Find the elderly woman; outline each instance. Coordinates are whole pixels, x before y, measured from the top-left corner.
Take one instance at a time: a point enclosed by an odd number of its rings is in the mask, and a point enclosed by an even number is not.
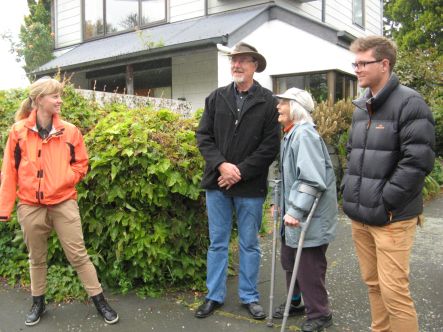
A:
[[[286,283],[289,290],[293,268],[301,230],[300,223],[305,221],[315,199],[312,193],[321,192],[321,197],[305,236],[296,283],[288,316],[301,315],[306,311],[307,319],[303,322],[301,327],[302,331],[320,331],[324,328],[332,325],[332,315],[329,307],[327,292],[325,286],[325,276],[327,267],[326,252],[328,245],[335,237],[337,218],[337,205],[335,177],[330,157],[323,141],[316,130],[310,113],[314,110],[314,103],[310,94],[306,91],[295,88],[291,88],[279,96],[279,103],[277,107],[279,115],[278,120],[282,126],[284,134],[281,144],[280,159],[280,169],[282,177],[281,190],[283,194],[280,202],[282,221],[282,233],[281,260],[282,266],[286,273]],[[285,302],[274,311],[274,318],[283,318]]]

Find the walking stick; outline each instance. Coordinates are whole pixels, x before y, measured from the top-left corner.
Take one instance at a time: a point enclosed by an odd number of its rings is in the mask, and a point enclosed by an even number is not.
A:
[[[281,329],[281,332],[284,332],[289,314],[289,310],[295,285],[296,277],[298,270],[302,250],[304,242],[305,234],[308,228],[321,196],[321,192],[316,192],[313,188],[303,184],[300,185],[298,190],[309,194],[315,197],[315,199],[307,218],[306,222],[301,222],[301,232],[296,254],[291,280],[286,302],[285,307]]]
[[[275,275],[276,255],[277,233],[278,228],[279,202],[279,192],[280,190],[279,185],[281,180],[275,179],[270,181],[274,182],[273,195],[273,202],[274,206],[273,213],[273,234],[272,251],[271,274],[271,280],[269,300],[270,304],[269,305],[269,311],[267,324],[268,328],[273,326],[273,307],[274,291]]]

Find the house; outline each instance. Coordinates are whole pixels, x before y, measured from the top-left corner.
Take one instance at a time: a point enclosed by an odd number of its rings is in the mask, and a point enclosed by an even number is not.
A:
[[[351,42],[357,37],[374,34],[382,35],[383,0],[244,0],[240,1],[228,0],[53,0],[52,5],[52,20],[55,39],[54,59],[43,65],[35,72],[38,77],[53,74],[59,70],[63,73],[74,74],[72,80],[80,88],[145,96],[170,98],[190,101],[195,109],[203,107],[205,98],[215,88],[231,82],[229,63],[224,51],[241,40],[253,45],[267,58],[268,65],[265,71],[256,75],[257,82],[277,93],[293,86],[310,90],[317,101],[334,100],[355,96],[357,88],[355,76],[351,66],[353,56],[348,49]]]

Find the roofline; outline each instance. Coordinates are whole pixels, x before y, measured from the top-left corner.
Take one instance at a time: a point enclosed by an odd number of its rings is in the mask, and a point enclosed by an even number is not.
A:
[[[120,65],[132,64],[147,61],[146,56],[149,55],[150,59],[153,60],[166,54],[171,54],[180,51],[185,51],[189,49],[201,48],[214,46],[216,48],[217,44],[227,45],[227,39],[228,39],[226,35],[207,39],[194,41],[162,47],[154,48],[128,54],[124,54],[119,56],[100,59],[57,68],[53,68],[40,71],[34,71],[33,74],[40,76],[54,73],[59,70],[71,72],[76,70],[85,71],[92,69],[96,70],[98,65],[104,65],[100,68],[113,67]],[[105,65],[109,64],[109,66]]]

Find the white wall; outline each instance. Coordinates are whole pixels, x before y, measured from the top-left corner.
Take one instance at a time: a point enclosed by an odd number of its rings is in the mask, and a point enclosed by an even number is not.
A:
[[[81,25],[82,27],[81,16],[81,0],[55,0],[55,27],[56,37],[55,35],[56,41],[55,48],[59,48],[68,46],[80,43],[82,40]]]
[[[244,39],[244,41],[256,47],[261,54],[264,55],[267,61],[267,67],[264,72],[255,74],[255,79],[262,85],[271,90],[272,90],[272,75],[276,75],[300,73],[315,71],[340,70],[354,75],[351,65],[354,59],[353,53],[341,47],[314,36],[304,31],[300,30],[280,21],[273,20],[264,24]],[[219,53],[218,60],[219,66],[218,85],[221,86],[228,84],[231,80],[228,59]]]
[[[382,11],[380,0],[365,0],[365,27],[362,28],[352,23],[352,6],[353,0],[326,0],[325,13],[325,21],[324,23],[338,30],[344,30],[358,37],[375,34],[380,35],[382,34],[381,15],[381,9]],[[314,20],[321,22],[322,18],[322,0],[300,3],[293,0],[276,0],[277,4],[289,10],[297,13]]]
[[[208,13],[210,14],[219,13],[225,11],[232,10],[244,7],[252,6],[254,5],[273,2],[274,1],[264,0],[243,0],[239,1],[229,0],[231,1],[223,0],[208,0]]]
[[[217,86],[217,51],[213,49],[211,50],[198,50],[181,54],[172,58],[172,98],[177,99],[185,96],[187,101],[191,102],[193,109],[203,108],[205,99]]]
[[[381,9],[382,11],[380,0],[365,0],[365,27],[363,28],[353,24],[352,17],[352,6],[353,0],[328,0],[326,3],[326,23],[340,30],[344,30],[358,37],[369,35],[382,35],[381,22]]]
[[[174,22],[183,20],[195,17],[204,16],[204,0],[170,0],[170,22]]]

